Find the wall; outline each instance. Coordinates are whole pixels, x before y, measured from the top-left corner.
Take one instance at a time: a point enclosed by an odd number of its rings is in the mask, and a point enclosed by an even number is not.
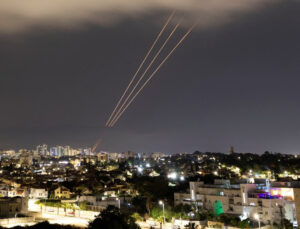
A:
[[[18,218],[12,218],[0,219],[0,226],[7,226],[11,224],[16,224],[27,223],[34,222],[34,217],[22,217]]]
[[[297,219],[298,223],[299,226],[300,224],[300,188],[294,188],[294,196],[295,200],[296,214]]]

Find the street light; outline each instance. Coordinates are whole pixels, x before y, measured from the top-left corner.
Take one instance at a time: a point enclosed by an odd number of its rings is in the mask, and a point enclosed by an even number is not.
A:
[[[259,227],[259,229],[261,228],[260,223],[260,218],[259,214],[255,213],[254,215],[254,219],[258,221]]]
[[[164,207],[164,203],[161,199],[159,202],[159,205],[162,205],[163,213],[163,222],[165,225],[165,218]]]
[[[120,210],[120,200],[121,202],[120,198],[116,198],[116,200],[118,203],[118,207]]]

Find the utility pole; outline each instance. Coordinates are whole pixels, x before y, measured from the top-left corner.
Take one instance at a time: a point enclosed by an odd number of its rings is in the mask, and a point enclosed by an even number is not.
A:
[[[163,215],[163,223],[165,226],[165,215],[164,206],[164,202],[163,201],[159,201],[159,204],[162,205]]]

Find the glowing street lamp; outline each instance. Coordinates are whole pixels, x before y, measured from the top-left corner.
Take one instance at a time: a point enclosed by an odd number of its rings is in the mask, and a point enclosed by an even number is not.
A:
[[[177,180],[177,173],[175,172],[171,172],[173,173],[168,174],[168,178],[171,179],[175,180],[176,178]]]
[[[254,215],[254,219],[258,221],[259,227],[259,229],[261,228],[260,223],[260,218],[259,214],[255,213]]]
[[[118,204],[118,208],[120,209],[120,198],[116,198],[116,200]]]
[[[138,169],[137,169],[139,173],[142,173],[143,171],[143,167],[138,167]]]
[[[163,224],[165,224],[165,216],[164,207],[164,203],[161,199],[159,202],[159,205],[162,205],[163,213]]]

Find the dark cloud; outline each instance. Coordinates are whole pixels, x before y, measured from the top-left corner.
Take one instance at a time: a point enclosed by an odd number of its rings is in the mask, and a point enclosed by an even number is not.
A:
[[[231,23],[217,27],[208,27],[195,31],[187,40],[123,116],[116,128],[108,130],[104,128],[105,121],[128,82],[130,77],[158,31],[157,23],[151,23],[159,17],[162,24],[166,14],[145,14],[138,19],[126,17],[113,26],[85,25],[79,29],[69,30],[52,28],[33,29],[24,34],[16,33],[0,38],[0,102],[1,106],[0,121],[0,148],[17,147],[31,147],[44,142],[50,144],[69,144],[73,146],[93,145],[100,135],[104,135],[103,149],[114,151],[130,150],[141,151],[191,152],[198,149],[205,151],[225,151],[233,144],[238,151],[262,152],[266,150],[288,152],[299,152],[300,145],[299,140],[300,115],[299,96],[300,52],[299,48],[300,32],[298,28],[300,3],[296,1],[280,1],[258,11],[250,11],[246,14],[236,14]]]
[[[46,0],[48,1],[32,0],[21,1],[17,0],[2,0],[0,4],[0,33],[10,33],[23,32],[36,27],[48,27],[77,28],[90,23],[104,25],[109,25],[118,22],[127,17],[138,17],[150,12],[166,10],[168,11],[176,9],[192,18],[199,20],[199,24],[204,26],[222,23],[228,20],[233,13],[239,13],[251,10],[258,10],[267,3],[275,2],[276,0],[209,0],[153,0],[149,1],[133,0],[83,0]]]

